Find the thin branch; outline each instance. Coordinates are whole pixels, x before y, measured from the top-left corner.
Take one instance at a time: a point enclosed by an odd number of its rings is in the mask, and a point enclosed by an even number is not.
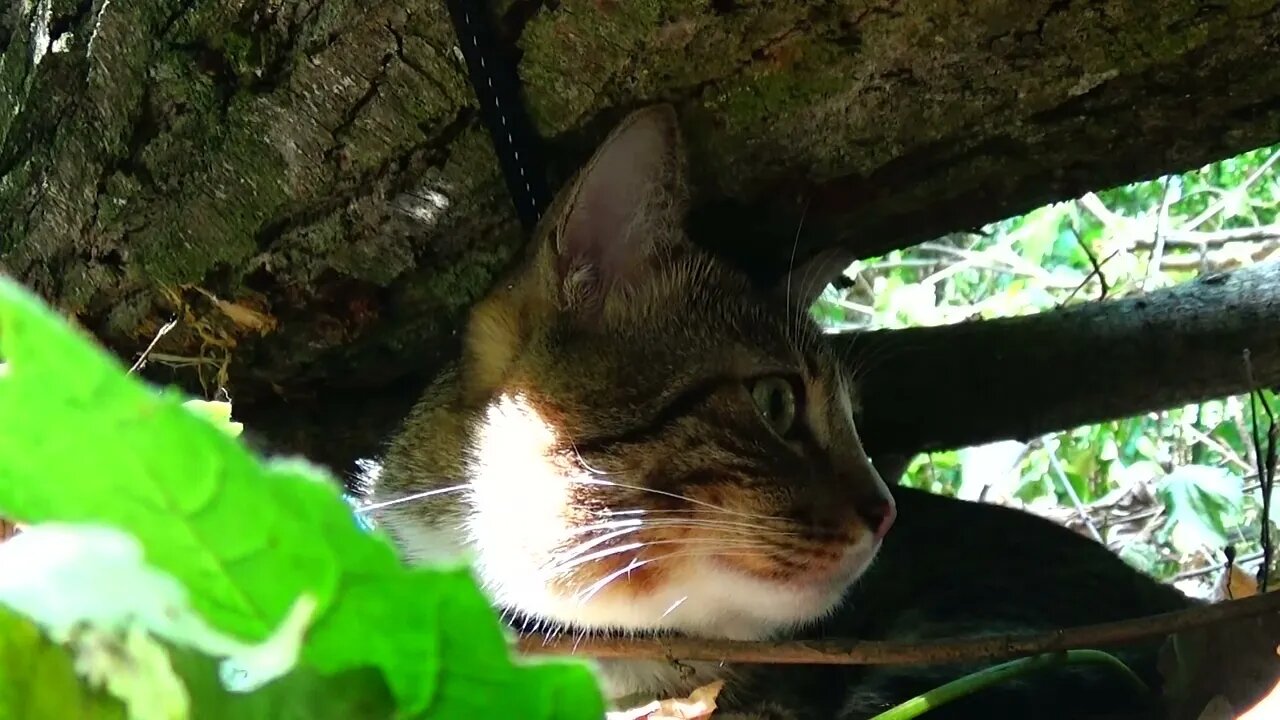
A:
[[[579,655],[600,658],[638,658],[764,664],[860,665],[923,664],[992,660],[1067,650],[1114,646],[1280,611],[1280,593],[1268,593],[1242,599],[1129,620],[1034,633],[944,639],[918,642],[868,641],[853,639],[765,642],[737,641],[678,637],[656,638],[583,638],[567,635],[549,639],[538,635],[524,635],[518,640],[521,651],[534,654]]]
[[[1148,230],[1152,223],[1114,213],[1095,193],[1088,193],[1077,200],[1078,204],[1093,215],[1113,234],[1124,239],[1124,245],[1131,248],[1154,248],[1161,244],[1166,248],[1191,249],[1204,250],[1234,243],[1275,241],[1280,238],[1280,223],[1243,228],[1232,228],[1209,231],[1200,231],[1193,229],[1202,223],[1194,219],[1181,228],[1163,228],[1159,216],[1155,222],[1157,235]]]
[[[935,284],[966,269],[980,269],[1033,278],[1047,287],[1065,289],[1073,286],[1069,282],[1065,282],[1040,266],[1025,259],[1005,247],[996,247],[981,251],[958,248],[936,242],[926,242],[919,245],[915,250],[933,252],[955,258],[956,262],[950,263],[937,272],[921,281],[921,284]]]
[[[1219,564],[1211,565],[1201,568],[1181,572],[1175,575],[1171,578],[1171,582],[1176,582],[1188,579],[1192,579],[1217,572],[1229,571],[1233,563],[1228,563],[1224,565]],[[1242,566],[1256,561],[1262,559],[1263,555],[1262,551],[1256,552],[1234,558],[1234,564],[1238,566]]]
[[[1049,451],[1048,456],[1051,468],[1066,492],[1079,516],[1097,542],[1105,544],[1105,540],[1094,523],[1066,474],[1055,451]]]
[[[1070,225],[1070,229],[1077,242],[1089,260],[1093,270],[1068,296],[1060,305],[1065,305],[1070,302],[1079,291],[1095,276],[1099,279],[1101,288],[1099,300],[1106,300],[1109,292],[1109,284],[1103,271],[1101,265],[1106,263],[1116,255],[1118,251],[1114,251],[1100,264],[1092,250],[1079,232],[1073,219]]]
[[[130,374],[134,373],[144,366],[147,359],[159,341],[175,327],[178,322],[178,318],[174,317],[164,324],[157,332],[148,345],[135,361],[128,372]]]
[[[1215,249],[1234,243],[1266,243],[1280,240],[1280,223],[1243,228],[1232,228],[1213,231],[1190,231],[1170,230],[1163,235],[1166,247],[1176,249],[1203,250]],[[1150,240],[1138,239],[1132,245],[1138,248],[1154,248],[1154,242]]]
[[[1158,208],[1153,236],[1153,249],[1147,263],[1140,289],[1145,292],[1150,289],[1150,283],[1153,277],[1153,271],[1160,267],[1165,248],[1166,236],[1162,231],[1168,220],[1169,196],[1169,189],[1171,176],[1166,175],[1163,181],[1161,201]]]
[[[1192,436],[1192,440],[1207,446],[1216,452],[1229,462],[1246,473],[1253,473],[1255,468],[1231,449],[1193,425],[1189,423],[1184,423],[1182,429]]]
[[[1198,227],[1224,209],[1239,196],[1243,196],[1249,187],[1267,174],[1271,167],[1280,160],[1280,150],[1270,156],[1239,185],[1227,192],[1214,203],[1198,216],[1190,221],[1184,226],[1184,230],[1193,230]]]
[[[1257,580],[1262,592],[1266,592],[1268,588],[1268,579],[1272,558],[1272,547],[1270,533],[1271,496],[1274,485],[1274,475],[1276,468],[1277,442],[1277,428],[1274,414],[1255,378],[1250,349],[1245,349],[1243,355],[1246,377],[1251,386],[1255,388],[1250,394],[1251,420],[1251,432],[1262,495],[1261,540],[1263,560],[1258,572]],[[1265,450],[1259,431],[1259,405],[1265,411],[1268,421]]]

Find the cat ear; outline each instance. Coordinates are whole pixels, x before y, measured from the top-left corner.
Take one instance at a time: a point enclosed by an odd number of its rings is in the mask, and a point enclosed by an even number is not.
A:
[[[821,250],[815,255],[796,266],[782,276],[775,287],[775,293],[786,300],[787,307],[806,309],[814,303],[828,285],[853,263],[856,257],[852,250],[840,246]]]
[[[554,231],[557,276],[571,305],[596,304],[616,288],[636,285],[655,270],[655,255],[679,235],[683,209],[682,151],[676,114],[670,105],[661,105],[634,112],[613,131],[577,177]]]

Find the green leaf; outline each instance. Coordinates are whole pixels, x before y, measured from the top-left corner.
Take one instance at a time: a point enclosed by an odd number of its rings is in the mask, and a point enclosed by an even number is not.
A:
[[[1237,524],[1242,509],[1243,495],[1240,481],[1225,469],[1199,465],[1185,465],[1175,469],[1162,480],[1158,491],[1170,514],[1163,531],[1181,551],[1189,552],[1202,545],[1217,548],[1229,543],[1227,526]]]
[[[394,709],[378,671],[369,668],[328,676],[303,667],[255,692],[244,694],[227,693],[220,682],[217,665],[212,659],[191,651],[169,648],[174,667],[183,678],[192,701],[193,720],[367,720],[392,717]],[[0,606],[0,718],[32,720],[127,720],[123,704],[99,690],[89,688],[76,674],[71,653],[65,646],[52,642],[35,624]]]
[[[192,606],[214,629],[247,642],[261,642],[277,627],[300,596],[314,597],[317,609],[301,655],[306,666],[329,675],[372,665],[380,670],[400,709],[412,715],[444,707],[458,697],[469,697],[486,717],[601,717],[604,705],[593,677],[576,662],[529,667],[513,664],[499,623],[466,568],[407,569],[384,538],[360,530],[335,481],[303,462],[260,462],[229,434],[186,406],[177,392],[159,392],[126,374],[123,367],[70,328],[17,285],[0,278],[0,358],[7,363],[0,382],[0,515],[27,524],[50,522],[91,523],[122,529],[140,542],[147,562],[187,588]],[[534,677],[555,685],[554,702],[574,701],[574,707],[536,705],[532,695],[509,692],[529,685]]]
[[[81,684],[75,672],[71,655],[66,649],[48,640],[35,624],[0,606],[0,717],[25,720],[124,720],[126,716],[123,705],[99,691],[88,689]]]
[[[229,658],[259,685],[287,673],[294,665],[314,605],[309,596],[298,599],[289,617],[266,643],[248,645],[215,630],[191,609],[185,588],[171,577],[145,564],[138,541],[119,529],[85,524],[39,523],[0,544],[0,603],[35,621],[56,641],[70,641],[79,648],[95,645],[111,651],[94,654],[91,647],[81,653],[93,657],[94,676],[137,717],[186,717],[189,702],[181,681],[175,674],[159,638],[220,658]]]
[[[206,401],[198,399],[194,399],[184,402],[184,406],[205,416],[226,432],[234,437],[239,436],[243,430],[243,424],[231,420],[231,406],[230,402],[212,401]]]

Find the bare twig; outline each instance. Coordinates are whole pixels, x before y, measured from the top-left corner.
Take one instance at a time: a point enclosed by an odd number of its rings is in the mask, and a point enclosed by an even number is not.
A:
[[[1190,221],[1182,228],[1164,228],[1157,217],[1158,237],[1149,234],[1150,223],[1118,214],[1110,210],[1095,193],[1089,193],[1078,199],[1079,205],[1092,214],[1110,231],[1124,240],[1127,247],[1154,248],[1159,241],[1167,248],[1196,249],[1202,250],[1239,242],[1265,242],[1280,239],[1280,224],[1271,224],[1245,228],[1233,228],[1208,231],[1200,231],[1193,229],[1204,222],[1198,218]]]
[[[1106,300],[1109,292],[1109,284],[1101,266],[1115,256],[1119,251],[1114,251],[1100,264],[1096,256],[1080,234],[1073,221],[1070,228],[1078,244],[1084,252],[1089,260],[1093,270],[1070,294],[1062,303],[1064,305],[1070,302],[1074,297],[1088,282],[1094,276],[1098,277],[1101,288],[1099,300]]]
[[[1198,216],[1194,218],[1184,225],[1184,230],[1193,230],[1227,207],[1234,199],[1244,194],[1250,186],[1266,175],[1272,166],[1280,160],[1280,150],[1270,156],[1239,185],[1226,193],[1217,201]]]
[[[1254,376],[1250,350],[1246,349],[1243,353],[1243,359],[1247,380],[1254,389],[1250,393],[1251,419],[1251,431],[1262,494],[1261,537],[1263,560],[1258,572],[1257,579],[1262,592],[1266,592],[1268,588],[1268,576],[1272,559],[1272,547],[1270,533],[1270,521],[1271,500],[1277,456],[1277,428],[1274,413]],[[1263,445],[1258,423],[1259,405],[1264,410],[1268,420],[1265,450]]]
[[[175,317],[164,324],[157,332],[143,352],[139,356],[128,372],[130,375],[143,367],[148,357],[159,341],[162,338],[176,326],[179,320]]]
[[[1153,236],[1153,249],[1147,264],[1141,286],[1142,291],[1147,291],[1153,275],[1153,271],[1159,268],[1164,252],[1166,237],[1162,231],[1168,219],[1169,191],[1171,176],[1166,175],[1163,181],[1161,201],[1157,211],[1156,221]]]
[[[926,242],[917,246],[915,250],[933,252],[956,258],[956,262],[950,264],[923,280],[922,284],[935,284],[966,269],[982,269],[1033,278],[1048,287],[1063,289],[1071,287],[1069,283],[1062,280],[1038,265],[1030,262],[1006,248],[996,247],[981,251],[958,248],[936,242]]]
[[[1226,622],[1280,612],[1280,593],[1268,593],[1242,599],[1129,620],[1034,633],[945,639],[917,642],[885,641],[865,641],[854,639],[764,642],[719,640],[682,637],[656,638],[581,638],[571,634],[549,639],[535,634],[521,636],[518,647],[524,652],[533,654],[580,655],[599,658],[639,658],[765,664],[858,665],[923,664],[999,659],[1066,650],[1115,646]]]
[[[1175,575],[1171,578],[1171,582],[1175,582],[1183,580],[1190,579],[1230,569],[1232,563],[1226,563],[1225,566],[1220,564],[1215,564],[1200,568],[1181,572]],[[1242,566],[1260,560],[1263,556],[1262,550],[1256,552],[1234,558],[1234,563]]]
[[[1254,472],[1255,468],[1231,449],[1216,440],[1190,423],[1183,423],[1182,429],[1191,436],[1194,441],[1205,445],[1212,449],[1229,462],[1245,472],[1250,474]]]
[[[1190,250],[1209,250],[1235,243],[1269,243],[1280,239],[1280,224],[1269,224],[1243,228],[1233,228],[1210,231],[1190,231],[1170,230],[1164,233],[1164,242],[1167,248]],[[1154,241],[1138,238],[1133,245],[1138,248],[1147,248],[1154,247]]]
[[[1049,451],[1048,456],[1051,468],[1066,492],[1078,514],[1096,541],[1105,544],[1105,540],[1094,523],[1066,474],[1055,451]]]

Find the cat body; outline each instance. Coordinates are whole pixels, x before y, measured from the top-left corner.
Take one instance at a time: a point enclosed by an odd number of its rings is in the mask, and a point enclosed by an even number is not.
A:
[[[467,557],[491,599],[519,630],[553,633],[671,633],[740,640],[815,637],[906,639],[1050,628],[1119,619],[1187,606],[1182,595],[1137,573],[1097,544],[1028,514],[887,487],[862,448],[854,422],[858,386],[806,316],[807,306],[829,279],[829,257],[799,268],[765,291],[691,243],[684,235],[683,159],[674,111],[662,106],[637,112],[623,122],[554,202],[521,263],[471,311],[460,358],[433,383],[388,448],[375,483],[375,501],[435,491],[429,498],[389,505],[374,515],[411,562]],[[957,668],[745,666],[618,660],[598,664],[609,696],[646,700],[681,693],[715,678],[727,679],[721,712],[797,718],[867,717],[956,676]],[[1105,674],[1060,672],[1028,694],[1014,686],[948,707],[956,713],[1031,712],[1043,717],[1079,717],[1088,709],[1108,710],[1117,687]],[[1155,682],[1153,654],[1134,655],[1140,673]]]

